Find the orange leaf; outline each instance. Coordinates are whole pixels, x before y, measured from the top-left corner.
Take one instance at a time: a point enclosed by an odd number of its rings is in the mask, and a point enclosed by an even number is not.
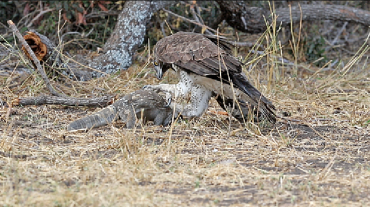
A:
[[[64,20],[70,23],[72,22],[67,18],[66,13],[63,13],[62,16]]]
[[[81,24],[85,25],[87,24],[86,21],[85,14],[86,16],[87,12],[83,6],[82,3],[79,3],[79,8],[80,6],[83,10],[83,13],[79,13],[78,11],[77,16],[76,20],[77,18],[77,24]]]
[[[99,1],[99,3],[104,4],[111,4],[113,2],[109,1]]]
[[[105,7],[99,2],[98,1],[98,5],[102,11],[107,11],[109,10]]]
[[[30,7],[29,3],[27,3],[23,11],[23,15],[25,16],[29,14],[30,10]]]
[[[83,18],[84,18],[82,13],[77,13],[77,17],[76,20],[77,24],[83,24]]]

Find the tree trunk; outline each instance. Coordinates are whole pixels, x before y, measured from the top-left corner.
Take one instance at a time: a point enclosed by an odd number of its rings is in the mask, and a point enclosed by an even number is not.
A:
[[[143,43],[146,30],[146,26],[154,13],[160,9],[176,1],[126,1],[124,8],[120,14],[114,30],[104,47],[104,54],[101,55],[93,60],[93,61],[89,66],[102,72],[93,71],[93,77],[99,77],[105,74],[109,74],[114,73],[120,70],[127,70],[131,65],[133,56],[139,46]]]
[[[301,7],[296,6],[291,8],[291,12],[289,8],[279,8],[274,11],[277,17],[277,25],[285,26],[291,23],[298,23],[302,17],[302,21],[325,20],[329,20],[350,21],[368,26],[370,26],[370,12],[368,11],[351,7],[338,5],[301,5]],[[258,33],[266,31],[266,27],[265,18],[271,24],[271,14],[270,10],[256,7],[249,7],[241,1],[222,1],[218,0],[217,2],[220,6],[220,8],[228,24],[233,27],[243,32],[250,33]]]

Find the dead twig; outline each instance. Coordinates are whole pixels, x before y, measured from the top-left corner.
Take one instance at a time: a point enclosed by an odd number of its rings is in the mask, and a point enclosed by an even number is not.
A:
[[[204,27],[209,30],[215,33],[217,33],[217,31],[213,29],[212,28],[198,22],[193,20],[191,20],[187,18],[174,13],[168,10],[164,9],[161,9],[164,11],[183,20],[197,25],[201,27]],[[219,34],[222,35],[224,34]]]
[[[47,87],[51,93],[52,94],[56,96],[63,97],[67,97],[67,96],[56,91],[52,86],[48,78],[39,61],[34,53],[27,43],[23,37],[20,33],[16,26],[12,21],[13,20],[8,20],[7,22],[12,31],[17,37],[26,50],[30,55],[35,65],[38,72],[39,72]]]
[[[194,21],[198,22],[200,24],[204,25],[204,23],[200,16],[198,17],[197,13],[195,11],[194,7],[196,6],[195,4],[191,4],[190,9],[191,14],[193,15]],[[206,27],[202,27],[202,32],[204,31],[204,33],[212,35],[214,34],[207,29],[204,30],[203,28],[204,28]]]
[[[54,9],[45,9],[47,10],[40,11],[40,13],[30,21],[30,23],[25,27],[29,27],[28,28],[32,26],[34,22],[38,19],[43,15],[47,13],[56,10]]]
[[[278,59],[279,61],[280,62],[284,64],[290,64],[292,65],[295,64],[286,59],[282,57],[276,56],[270,54],[270,58],[271,57]],[[254,54],[258,54],[262,56],[265,56],[266,54],[265,52],[261,51],[250,50],[250,52]]]
[[[329,46],[325,48],[325,50],[326,52],[333,48],[337,42],[340,36],[344,30],[345,30],[348,23],[349,22],[345,22],[342,27],[342,28],[338,30],[338,32],[336,36],[333,40],[332,42],[327,41],[327,42],[329,45]]]

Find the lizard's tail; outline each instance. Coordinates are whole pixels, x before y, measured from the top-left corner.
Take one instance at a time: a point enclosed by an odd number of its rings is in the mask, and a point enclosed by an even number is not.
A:
[[[110,123],[111,123],[118,118],[117,115],[116,107],[112,105],[109,106],[95,113],[82,118],[74,121],[67,126],[67,130],[70,131],[78,130],[82,129],[86,130],[89,129],[106,125]]]

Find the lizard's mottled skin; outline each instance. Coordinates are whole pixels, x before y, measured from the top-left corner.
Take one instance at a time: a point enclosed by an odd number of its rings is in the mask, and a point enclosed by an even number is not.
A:
[[[86,130],[92,128],[103,126],[113,122],[119,118],[125,123],[127,128],[134,128],[136,120],[142,118],[144,123],[147,121],[153,121],[155,125],[161,125],[166,126],[170,124],[172,120],[173,111],[168,105],[167,100],[157,93],[153,91],[149,90],[139,90],[126,95],[122,98],[111,105],[95,113],[74,121],[68,125],[67,130],[70,131],[83,129]]]

